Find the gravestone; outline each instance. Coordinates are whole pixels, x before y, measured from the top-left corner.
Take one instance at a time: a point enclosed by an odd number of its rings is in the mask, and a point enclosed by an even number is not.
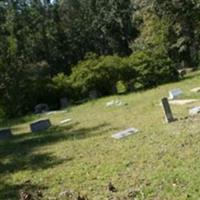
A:
[[[51,125],[51,123],[49,119],[43,119],[45,120],[41,120],[31,123],[30,126],[32,132],[35,132],[47,130]]]
[[[195,107],[189,110],[189,114],[192,115],[196,115],[200,113],[200,106],[196,106],[198,107]]]
[[[72,121],[72,119],[66,119],[61,121],[60,120],[60,124],[63,124],[68,123]]]
[[[123,138],[131,135],[138,132],[138,130],[134,128],[130,128],[125,130],[112,135],[113,138],[118,139],[122,139]]]
[[[12,137],[12,134],[11,129],[7,128],[2,128],[4,129],[0,129],[0,140],[8,139],[8,138]]]
[[[61,98],[60,101],[60,107],[61,109],[65,108],[69,106],[69,102],[67,98],[65,97],[66,98]]]
[[[191,89],[191,92],[199,93],[200,91],[200,87],[196,87],[196,88]]]
[[[46,112],[50,111],[49,110],[49,108],[47,104],[45,104],[41,103],[41,104],[36,105],[34,109],[35,110],[35,114],[40,114]]]
[[[175,120],[172,113],[169,103],[167,98],[164,98],[161,100],[165,116],[166,122],[169,123],[175,121]]]
[[[178,89],[174,89],[170,91],[169,92],[169,99],[171,100],[175,99],[183,93],[181,89],[177,88]]]
[[[93,100],[98,98],[99,95],[97,90],[91,90],[89,93],[89,98]]]

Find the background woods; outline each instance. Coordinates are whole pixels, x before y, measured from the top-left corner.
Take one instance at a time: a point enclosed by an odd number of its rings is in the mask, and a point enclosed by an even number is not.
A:
[[[165,2],[158,0],[145,1],[115,0],[56,0],[52,1],[44,0],[9,0],[0,2],[0,95],[1,115],[11,117],[21,115],[33,111],[34,106],[39,103],[47,103],[53,108],[57,108],[60,97],[67,97],[74,101],[88,97],[90,91],[96,90],[100,96],[107,95],[117,92],[116,86],[119,82],[123,84],[127,92],[156,86],[162,83],[178,80],[177,69],[190,67],[197,68],[199,63],[199,48],[200,26],[199,22],[200,0],[179,0],[172,0]]]

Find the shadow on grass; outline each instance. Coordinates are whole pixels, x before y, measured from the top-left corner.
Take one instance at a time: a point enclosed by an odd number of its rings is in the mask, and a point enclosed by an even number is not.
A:
[[[0,143],[0,174],[7,173],[31,169],[35,170],[40,169],[45,169],[51,167],[55,165],[61,164],[67,160],[61,160],[57,158],[50,153],[40,153],[34,154],[34,150],[43,146],[57,143],[61,141],[73,140],[77,140],[84,139],[90,137],[94,137],[102,134],[101,129],[109,125],[107,124],[102,124],[98,126],[78,129],[72,129],[78,124],[76,123],[68,126],[58,127],[53,127],[46,131],[45,132],[29,133],[18,135],[13,136],[12,138],[6,141]],[[66,161],[72,160],[74,158],[70,158]]]
[[[31,194],[32,198],[31,199],[33,199],[33,198],[39,200],[41,199],[42,200],[43,194],[42,196],[42,191],[47,188],[46,187],[39,185],[33,184],[28,181],[20,184],[10,185],[6,183],[5,184],[1,183],[0,188],[0,199],[11,200],[19,200],[20,198],[20,194],[25,193]]]
[[[54,156],[51,151],[47,152],[38,152],[39,148],[44,146],[51,145],[61,142],[72,140],[80,140],[85,139],[91,137],[97,137],[98,135],[102,135],[105,131],[105,127],[110,126],[106,123],[96,126],[84,128],[77,128],[78,123],[76,123],[66,126],[59,126],[50,128],[49,130],[44,132],[30,133],[15,135],[10,139],[6,141],[0,141],[0,175],[1,179],[0,190],[0,199],[20,199],[15,197],[18,193],[19,189],[23,188],[23,185],[15,185],[15,183],[12,185],[8,185],[6,179],[12,175],[12,173],[21,172],[25,170],[30,170],[35,171],[43,169],[51,168],[55,166],[63,163],[67,163],[74,159],[72,157],[68,157],[64,159]]]

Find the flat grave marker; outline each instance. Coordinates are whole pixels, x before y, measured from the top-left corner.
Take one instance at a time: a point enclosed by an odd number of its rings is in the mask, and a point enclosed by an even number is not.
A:
[[[176,105],[184,105],[189,104],[200,101],[197,99],[182,99],[180,100],[171,100],[170,99],[169,104]]]
[[[68,123],[72,121],[72,119],[66,119],[61,121],[60,120],[60,124],[63,124]]]
[[[178,89],[174,89],[170,91],[169,92],[169,98],[167,98],[171,100],[175,99],[182,94],[183,94],[183,91],[181,89],[177,88]]]
[[[192,115],[196,115],[200,113],[200,106],[196,106],[198,107],[195,107],[189,110],[189,114]]]
[[[198,93],[200,92],[200,87],[196,87],[196,88],[191,89],[191,92]]]
[[[48,129],[51,125],[51,123],[49,119],[45,119],[43,120],[39,120],[30,124],[31,131],[34,132],[43,131]]]
[[[119,139],[121,139],[125,137],[129,136],[138,132],[139,131],[135,128],[130,128],[125,130],[112,135],[112,138]]]
[[[4,128],[0,129],[0,140],[4,140],[9,138],[12,137],[12,132],[10,128]]]

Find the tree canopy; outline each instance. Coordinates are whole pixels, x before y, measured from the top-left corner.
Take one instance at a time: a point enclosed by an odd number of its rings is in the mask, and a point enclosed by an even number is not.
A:
[[[154,0],[149,1],[127,0],[31,0],[9,0],[0,2],[0,93],[1,97],[0,102],[0,107],[8,117],[14,117],[28,112],[32,112],[34,105],[43,102],[47,103],[54,108],[58,107],[58,99],[62,96],[69,96],[76,101],[78,91],[82,88],[88,88],[92,85],[96,85],[100,88],[104,88],[103,84],[107,81],[106,77],[111,77],[112,80],[108,88],[102,89],[102,93],[106,95],[112,93],[111,85],[121,80],[128,88],[134,81],[142,80],[143,87],[152,87],[161,83],[154,77],[158,75],[162,76],[161,72],[167,75],[167,81],[176,79],[174,69],[189,67],[197,68],[199,63],[200,13],[200,0],[172,0],[168,1]],[[92,77],[95,83],[91,82],[88,83],[85,79],[80,80],[81,75],[76,72],[81,73],[85,71]],[[100,73],[98,80],[100,82],[96,83],[97,73]],[[148,80],[144,77],[144,73],[148,74]],[[79,84],[78,90],[73,86]],[[77,83],[75,77],[80,77]],[[141,62],[136,63],[138,57]],[[93,58],[87,55],[95,55]],[[77,98],[84,98],[84,95]],[[100,76],[105,79],[100,80]],[[80,87],[80,83],[85,84]]]

